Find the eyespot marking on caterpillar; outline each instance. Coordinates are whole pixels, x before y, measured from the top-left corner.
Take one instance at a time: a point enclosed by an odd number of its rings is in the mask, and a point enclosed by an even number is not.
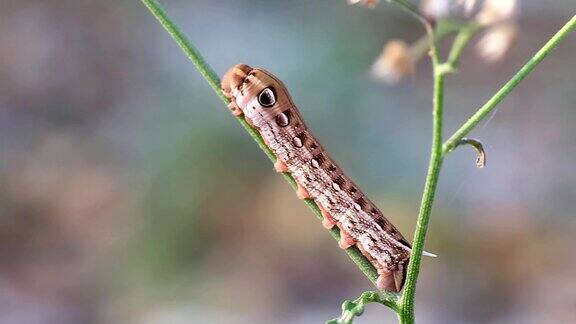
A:
[[[318,168],[324,163],[325,159],[323,154],[321,153],[315,154],[311,161],[312,166],[316,168]]]
[[[305,132],[301,131],[300,133],[299,131],[295,137],[299,138],[302,144],[303,145],[299,147],[302,147],[306,145],[307,137]]]
[[[313,167],[315,168],[319,168],[320,164],[314,157],[310,162]]]
[[[344,186],[346,182],[342,176],[339,176],[334,179],[333,178],[333,182],[338,184],[340,188],[344,187]]]
[[[357,199],[356,198],[355,203],[359,206],[358,210],[361,210],[365,208],[367,204],[367,201],[362,197],[361,197]]]
[[[272,107],[276,102],[276,94],[275,96],[274,88],[270,87],[263,89],[258,96],[258,103],[264,107]],[[245,78],[244,81],[246,83],[247,78]]]
[[[277,125],[281,127],[285,127],[289,125],[290,124],[290,120],[289,113],[287,110],[286,112],[282,112],[277,115],[276,120]]]
[[[298,136],[295,136],[292,140],[293,145],[298,148],[299,148],[303,147],[303,143],[302,139]]]

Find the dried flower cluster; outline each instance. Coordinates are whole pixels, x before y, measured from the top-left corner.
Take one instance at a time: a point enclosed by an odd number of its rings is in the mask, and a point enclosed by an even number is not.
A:
[[[478,54],[487,61],[495,62],[503,58],[512,44],[517,34],[517,23],[516,19],[518,8],[517,0],[486,0],[482,1],[470,0],[421,0],[420,7],[422,14],[432,21],[439,21],[445,18],[456,18],[477,26],[484,32],[476,46]],[[401,40],[391,40],[384,47],[381,53],[374,63],[371,74],[378,79],[390,83],[396,83],[415,71],[415,65],[420,56],[414,45],[410,45]],[[378,0],[347,0],[349,4],[358,4],[366,7],[373,8],[378,4]]]

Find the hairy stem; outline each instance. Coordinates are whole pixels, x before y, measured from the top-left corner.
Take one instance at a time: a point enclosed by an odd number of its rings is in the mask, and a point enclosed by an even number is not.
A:
[[[223,102],[227,105],[229,101],[223,94],[220,88],[220,80],[217,75],[204,59],[199,52],[170,18],[157,1],[153,0],[141,0],[186,54]],[[378,275],[375,269],[356,247],[351,247],[345,251],[353,261],[369,280],[375,283]],[[238,120],[249,134],[272,161],[277,160],[272,152],[266,145],[258,132],[247,123],[243,117],[238,117]],[[322,215],[317,205],[312,200],[306,199],[305,203],[313,212],[318,219],[322,220]],[[382,298],[386,301],[385,305],[395,305],[398,295],[391,293],[382,293]],[[288,174],[284,172],[283,176],[290,185],[295,189],[297,185],[295,180]],[[334,227],[330,233],[337,241],[340,237],[339,230]]]
[[[503,87],[468,119],[443,145],[443,155],[447,154],[456,147],[459,141],[463,138],[499,104],[525,77],[534,70],[535,67],[553,50],[557,47],[559,43],[567,37],[576,27],[576,14],[522,67]]]

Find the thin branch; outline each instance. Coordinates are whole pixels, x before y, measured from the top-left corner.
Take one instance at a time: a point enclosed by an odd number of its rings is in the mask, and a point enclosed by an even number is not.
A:
[[[181,30],[173,23],[159,3],[153,0],[141,0],[165,29],[178,44],[212,88],[224,102],[228,102],[228,100],[221,91],[219,78],[212,68],[208,65],[200,53],[192,43],[187,38]]]
[[[464,27],[462,24],[454,21],[446,20],[442,20],[437,23],[435,33],[434,35],[437,43],[451,34],[458,32]],[[413,61],[418,61],[425,53],[429,52],[430,46],[430,41],[429,36],[430,35],[426,34],[420,38],[410,45],[410,53]]]
[[[178,44],[223,102],[226,105],[230,102],[223,94],[220,88],[220,81],[217,75],[204,59],[199,52],[170,18],[158,2],[154,0],[141,0],[145,5]],[[345,250],[348,255],[369,280],[375,283],[378,275],[375,269],[371,264],[361,253],[355,246]],[[258,132],[247,123],[243,117],[238,117],[238,120],[249,134],[257,143],[260,148],[264,151],[271,161],[277,160],[272,152],[266,145]],[[305,202],[319,220],[323,218],[319,208],[312,200],[307,199]],[[294,190],[297,186],[296,181],[288,174],[284,172],[283,176]],[[382,295],[390,300],[389,305],[394,304],[398,296],[397,294],[390,293]],[[341,235],[335,226],[329,233],[338,241]]]
[[[463,137],[464,137],[500,103],[526,76],[533,71],[536,66],[553,50],[557,47],[559,43],[567,37],[576,27],[576,14],[522,67],[519,72],[515,75],[491,98],[454,133],[443,145],[443,156],[452,150]]]
[[[418,217],[411,257],[408,267],[404,291],[399,302],[399,317],[402,323],[414,323],[414,301],[417,281],[428,224],[441,167],[444,155],[455,147],[469,131],[473,129],[498,103],[542,61],[544,57],[562,41],[576,26],[576,16],[574,16],[518,73],[514,78],[510,81],[457,132],[448,140],[446,144],[442,145],[442,118],[444,83],[445,75],[451,71],[439,62],[439,54],[435,44],[434,32],[429,33],[431,41],[431,53],[434,70],[433,135],[431,155],[423,196]],[[456,43],[454,51],[450,56],[453,62],[457,62],[462,50],[469,39],[469,35],[463,35],[461,39]]]
[[[405,0],[386,0],[389,2],[397,5],[401,8],[406,12],[414,17],[422,23],[426,28],[427,29],[432,27],[432,23],[429,19],[425,17],[417,6]]]
[[[454,149],[455,149],[460,146],[465,145],[469,145],[473,147],[476,151],[477,152],[476,165],[479,168],[484,168],[486,165],[486,154],[482,144],[480,141],[470,138],[462,138],[457,144]]]
[[[428,170],[418,217],[413,241],[411,258],[408,266],[406,279],[403,293],[400,300],[400,308],[399,316],[402,323],[414,323],[414,302],[416,290],[416,285],[420,269],[422,255],[424,247],[427,230],[432,208],[442,162],[442,118],[444,91],[444,85],[445,73],[439,69],[440,65],[439,53],[436,46],[433,31],[431,35],[431,53],[434,71],[433,115],[433,130],[432,145]]]
[[[344,301],[342,305],[342,313],[340,317],[326,322],[326,324],[351,324],[355,318],[361,315],[364,311],[365,305],[372,303],[378,303],[383,304],[395,310],[398,308],[396,302],[390,302],[395,301],[394,296],[384,297],[382,293],[373,291],[368,291],[362,293],[358,298],[352,301],[348,300]]]
[[[451,49],[447,59],[446,63],[444,63],[449,72],[454,72],[458,67],[459,61],[462,54],[469,42],[472,37],[480,27],[474,23],[472,23],[461,28],[455,38]]]

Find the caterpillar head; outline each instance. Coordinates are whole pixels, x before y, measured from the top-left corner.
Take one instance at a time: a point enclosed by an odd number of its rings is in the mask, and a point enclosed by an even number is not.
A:
[[[229,70],[224,76],[221,84],[223,93],[231,100],[230,107],[235,115],[239,115],[243,114],[249,123],[258,128],[264,123],[274,122],[283,127],[288,125],[290,122],[288,115],[282,113],[293,106],[292,102],[289,95],[281,81],[265,70],[257,68],[253,68],[244,64],[237,64]]]

